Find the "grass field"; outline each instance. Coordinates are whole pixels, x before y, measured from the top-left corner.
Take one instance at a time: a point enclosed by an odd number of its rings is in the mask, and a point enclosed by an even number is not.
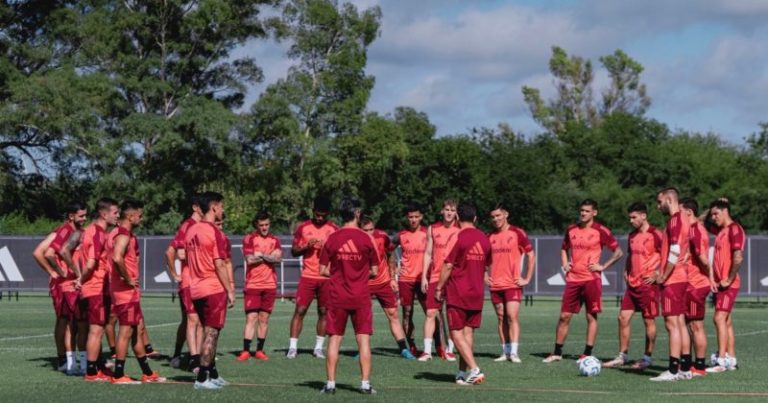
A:
[[[357,394],[359,372],[353,356],[354,340],[349,333],[344,342],[335,396],[319,396],[318,391],[325,379],[324,361],[313,358],[309,353],[314,341],[315,316],[308,316],[300,343],[301,354],[292,362],[283,358],[287,342],[288,325],[293,308],[291,302],[277,302],[270,324],[271,330],[266,349],[271,361],[239,363],[234,358],[241,347],[244,318],[239,307],[231,311],[220,341],[217,365],[221,374],[234,385],[219,391],[195,391],[192,387],[193,375],[170,367],[167,359],[152,361],[152,367],[171,380],[172,384],[116,387],[108,384],[87,384],[77,377],[68,377],[53,370],[55,351],[52,338],[53,316],[49,297],[27,295],[17,301],[0,300],[0,402],[58,401],[77,402],[102,400],[121,401],[182,401],[204,397],[213,401],[295,401],[376,399],[390,401],[489,401],[512,398],[525,401],[646,401],[663,399],[680,401],[768,399],[768,362],[765,349],[768,331],[768,309],[741,306],[735,310],[738,358],[741,369],[690,381],[658,384],[647,381],[667,365],[667,338],[660,318],[658,344],[654,366],[642,373],[624,369],[604,369],[598,378],[579,377],[574,360],[583,347],[585,324],[583,317],[574,318],[569,339],[565,346],[566,360],[548,365],[541,363],[541,357],[551,350],[559,304],[553,300],[537,300],[535,305],[522,308],[521,364],[491,362],[500,351],[495,330],[496,320],[488,304],[485,309],[482,327],[476,335],[476,353],[487,380],[482,385],[469,387],[453,385],[456,364],[437,360],[425,363],[408,361],[399,358],[380,309],[375,305],[375,327],[372,383],[380,394],[372,397]],[[143,308],[155,350],[171,354],[179,312],[178,304],[165,297],[144,297]],[[604,360],[612,358],[617,350],[616,321],[617,307],[607,299],[594,355]],[[638,316],[634,323],[630,355],[637,359],[643,344],[642,325]],[[126,373],[135,377],[140,374],[136,360],[128,359]],[[706,322],[710,345],[714,345],[713,326],[709,315]]]

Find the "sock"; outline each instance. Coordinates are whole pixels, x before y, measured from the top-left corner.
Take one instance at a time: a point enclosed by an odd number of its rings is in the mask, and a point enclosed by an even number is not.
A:
[[[115,378],[120,378],[124,376],[125,359],[121,360],[117,359],[115,361],[113,376]]]
[[[140,357],[142,358],[137,357],[137,360],[141,368],[143,374],[148,375],[152,375],[152,371],[149,365],[147,356]]]
[[[66,369],[69,371],[73,369],[74,369],[74,355],[72,351],[67,351],[65,355],[66,355]]]
[[[453,353],[454,351],[455,346],[452,340],[450,338],[448,341],[448,346],[446,351],[449,353]]]
[[[257,338],[257,351],[263,351],[264,346],[266,338]]]
[[[424,341],[424,353],[429,354],[431,354],[432,348],[433,339],[429,339],[425,338]]]
[[[651,358],[652,354],[652,352],[648,351],[646,351],[644,355],[649,358]]]
[[[289,341],[289,349],[297,349],[298,339],[299,338],[290,338]]]
[[[400,351],[407,350],[407,344],[405,339],[401,339],[396,341],[398,346],[398,348]]]
[[[94,376],[97,375],[98,371],[97,362],[95,361],[88,361],[87,363],[86,374],[90,376]]]
[[[371,388],[370,381],[368,380],[362,380],[361,383],[361,389],[369,389]]]
[[[518,353],[518,349],[519,343],[515,342],[513,342],[509,344],[510,348],[510,354],[513,355],[517,355]]]
[[[105,362],[104,358],[100,355],[96,362],[97,368],[99,370],[103,372],[107,371],[106,370]]]
[[[583,353],[583,354],[587,356],[591,356],[592,354],[593,346],[591,345],[585,345],[585,347]]]
[[[509,344],[501,344],[502,352],[503,354],[508,355],[510,354],[510,348]]]
[[[176,344],[175,347],[173,356],[174,358],[177,357],[181,356],[182,351],[183,347],[183,343],[179,344]]]
[[[154,351],[152,346],[151,343],[146,345],[144,345],[146,354],[152,354]]]
[[[199,371],[197,375],[197,382],[203,383],[203,382],[207,381],[209,371],[209,367],[205,366],[200,366]]]
[[[416,348],[415,339],[411,338],[407,338],[408,345],[412,347]]]
[[[87,368],[87,363],[86,352],[81,351],[80,353],[79,351],[79,359],[80,369],[82,370],[86,370]]]
[[[197,367],[200,367],[200,356],[199,354],[195,354],[190,357],[189,366],[190,369],[193,369]]]
[[[681,362],[680,360],[681,367],[681,371],[685,372],[690,371],[692,362],[691,354],[685,354],[681,355]]]
[[[680,364],[680,360],[678,357],[674,357],[670,356],[669,359],[669,372],[672,374],[677,374],[679,369]]]
[[[219,374],[215,365],[215,364],[209,367],[209,374],[211,379],[215,379],[219,378]]]
[[[480,373],[480,369],[479,367],[475,367],[470,370],[470,375],[475,375]]]
[[[323,345],[325,340],[325,336],[316,336],[316,343],[314,349],[317,350],[321,350],[323,349]]]
[[[326,386],[327,389],[335,389],[335,381],[329,381],[331,380],[327,381]]]
[[[552,354],[560,356],[562,355],[562,350],[563,344],[557,344],[557,343],[555,344],[554,353]]]
[[[110,351],[110,355],[112,356],[116,355],[116,350],[115,346],[111,346],[109,347]]]
[[[243,339],[243,351],[247,351],[250,352],[251,342],[252,344],[252,339]]]
[[[58,367],[60,367],[66,365],[66,355],[59,355],[58,358]]]
[[[705,358],[699,358],[697,357],[694,362],[694,368],[698,370],[704,370],[706,369],[706,365]]]

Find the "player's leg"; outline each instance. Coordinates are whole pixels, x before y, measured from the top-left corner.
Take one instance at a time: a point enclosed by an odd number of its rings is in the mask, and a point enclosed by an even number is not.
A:
[[[156,372],[153,372],[149,364],[149,356],[145,346],[147,345],[148,336],[146,334],[146,328],[143,317],[141,317],[132,336],[133,348],[134,355],[142,371],[142,382],[147,383],[154,383],[165,382],[165,378],[161,378]]]
[[[217,328],[204,325],[204,337],[201,349],[200,368],[197,376],[197,380],[196,384],[203,384],[213,379],[218,378],[218,374],[214,369],[219,331]]]
[[[178,294],[179,298],[181,320],[177,328],[174,350],[171,360],[171,366],[174,368],[179,368],[181,363],[181,356],[184,344],[187,340],[187,314],[184,303],[181,297],[181,290]]]
[[[323,350],[326,334],[326,316],[327,308],[330,297],[330,286],[328,286],[328,280],[316,281],[315,291],[317,300],[317,312],[318,318],[316,326],[316,342],[313,351],[313,356],[317,358],[324,359],[325,357]]]
[[[706,368],[705,362],[706,358],[707,338],[706,332],[705,332],[703,320],[697,320],[699,319],[689,321],[688,325],[691,335],[693,348],[695,353],[694,364],[694,373],[697,375],[702,375]]]
[[[358,346],[360,371],[361,371],[361,381],[360,392],[367,394],[375,394],[376,392],[372,387],[370,382],[371,366],[371,355],[370,336],[373,332],[373,325],[372,310],[370,306],[363,306],[353,311],[351,317]]]
[[[587,323],[586,342],[585,347],[580,357],[591,356],[593,348],[595,344],[598,330],[598,314],[591,312],[585,312]]]
[[[290,329],[289,348],[285,358],[291,359],[296,357],[298,349],[298,338],[302,331],[304,318],[310,305],[300,305],[300,301],[297,295],[296,304],[291,322]]]
[[[578,313],[581,308],[581,297],[583,285],[580,283],[566,283],[562,297],[560,313],[556,327],[556,336],[554,350],[550,355],[541,361],[546,363],[562,360],[562,348],[567,338],[569,330],[569,325],[573,314]]]
[[[520,301],[506,301],[506,320],[504,321],[508,323],[509,357],[510,361],[517,363],[519,363],[518,350],[520,331],[519,317]]]
[[[110,350],[110,354],[111,358],[115,358],[116,352],[117,335],[115,330],[116,330],[118,320],[115,307],[110,301],[110,306],[107,324],[105,328],[105,333],[107,341],[108,346]]]
[[[498,362],[505,361],[509,358],[509,328],[505,310],[505,304],[501,301],[494,301],[494,291],[491,292],[492,297],[492,301],[494,304],[494,308],[497,318],[497,330],[501,346],[502,352],[500,356],[493,360]]]
[[[199,369],[202,344],[204,336],[203,331],[203,327],[200,321],[199,315],[195,312],[191,312],[187,311],[187,326],[186,330],[187,344],[190,356],[189,366],[189,370],[194,372],[196,368]]]
[[[340,345],[343,339],[343,335],[335,335],[331,334],[329,338],[326,359],[326,365],[327,381],[325,387],[323,388],[323,392],[328,393],[335,393],[335,386],[336,370],[338,362]]]
[[[735,335],[732,317],[732,313],[728,313],[726,322],[727,330],[727,338],[726,351],[730,359],[729,369],[736,369],[737,365],[735,347]]]
[[[89,325],[88,330],[86,346],[86,357],[87,363],[85,380],[90,381],[108,381],[110,378],[103,374],[104,368],[100,359],[101,357],[102,340],[104,332],[104,325],[106,324],[107,316],[105,309],[103,296],[95,296],[87,299],[87,316]]]
[[[256,328],[259,321],[259,311],[248,311],[246,314],[246,318],[243,335],[243,348],[240,354],[237,358],[238,361],[245,361],[249,359],[252,355],[250,349],[254,336],[256,333]]]
[[[146,353],[149,358],[156,358],[160,356],[160,353],[154,350],[151,342],[149,333],[144,324],[143,319],[142,321],[140,334],[141,336],[141,342],[143,343],[144,347]]]
[[[136,330],[136,326],[120,324],[118,329],[115,347],[116,352],[115,355],[115,360],[113,372],[113,382],[125,378],[125,363],[127,355],[127,351]]]
[[[258,311],[257,336],[257,346],[255,356],[257,359],[266,361],[268,358],[264,351],[264,347],[267,336],[268,330],[268,324],[271,313],[270,311]]]
[[[435,321],[438,314],[438,309],[427,309],[426,311],[424,323],[424,347],[422,355],[417,359],[420,361],[428,361],[432,359],[432,345],[434,340],[433,337],[436,329],[435,325]]]
[[[66,371],[66,358],[65,335],[65,327],[64,323],[66,319],[61,318],[57,313],[54,326],[54,339],[56,347],[58,359],[58,370],[62,371]]]
[[[707,369],[707,372],[721,372],[726,369],[726,364],[725,357],[727,353],[728,345],[728,312],[716,310],[713,319],[716,331],[718,352],[717,365]],[[715,367],[719,370],[714,371]]]
[[[585,347],[580,357],[592,356],[592,351],[595,344],[598,332],[598,315],[602,310],[602,283],[600,278],[585,283],[581,293],[585,302],[585,311],[587,323],[586,342]]]

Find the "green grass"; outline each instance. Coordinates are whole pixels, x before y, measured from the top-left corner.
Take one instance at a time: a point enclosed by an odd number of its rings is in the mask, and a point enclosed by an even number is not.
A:
[[[181,401],[203,397],[215,401],[314,401],[320,398],[359,401],[370,398],[389,401],[491,401],[512,398],[525,401],[647,401],[655,399],[674,400],[745,400],[745,396],[736,393],[757,393],[762,401],[768,396],[768,365],[764,348],[768,326],[765,309],[740,307],[734,313],[740,370],[685,382],[657,384],[647,380],[666,366],[667,339],[661,319],[657,320],[659,332],[655,366],[644,373],[606,368],[598,378],[579,377],[573,358],[583,347],[585,324],[582,316],[574,318],[565,351],[568,359],[548,366],[540,362],[542,356],[551,350],[559,304],[552,300],[537,300],[535,306],[522,307],[521,365],[491,362],[499,353],[495,318],[488,304],[485,309],[483,323],[476,336],[476,354],[488,380],[480,386],[463,387],[452,384],[456,365],[438,360],[426,363],[408,362],[398,357],[382,312],[375,303],[375,328],[372,384],[380,391],[376,397],[358,395],[359,371],[353,358],[354,339],[349,333],[345,340],[337,380],[339,390],[335,396],[319,397],[318,391],[325,379],[324,361],[312,358],[308,351],[314,344],[315,316],[308,316],[300,343],[301,353],[295,361],[283,359],[293,304],[277,302],[271,321],[271,332],[267,342],[268,362],[236,362],[233,356],[241,347],[244,319],[240,306],[231,311],[219,345],[218,368],[226,379],[237,384],[218,391],[193,391],[190,373],[170,368],[167,360],[152,361],[152,366],[169,379],[183,384],[151,385],[117,387],[106,384],[86,384],[80,378],[68,377],[53,370],[55,351],[51,335],[53,318],[49,297],[27,295],[17,301],[0,300],[0,401],[103,401],[107,396],[113,401]],[[179,306],[167,297],[144,297],[143,307],[153,344],[161,353],[172,353]],[[616,320],[617,309],[612,300],[607,301],[594,354],[603,360],[612,358],[617,351]],[[642,352],[643,328],[638,316],[634,323],[630,355],[635,358]],[[134,377],[139,374],[138,363],[129,358],[126,372]],[[713,327],[709,316],[706,321],[710,345],[714,345]],[[721,396],[675,395],[679,393],[725,393]]]

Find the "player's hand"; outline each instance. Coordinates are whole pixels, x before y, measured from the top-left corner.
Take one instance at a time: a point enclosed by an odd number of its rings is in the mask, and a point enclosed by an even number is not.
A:
[[[529,281],[523,278],[518,278],[514,280],[517,286],[522,287],[523,287],[529,284]]]
[[[720,282],[720,287],[721,289],[725,289],[729,287],[731,285],[731,281],[727,280],[729,279],[725,279]]]
[[[567,264],[561,267],[561,268],[565,274],[566,272],[566,274],[571,271],[573,266],[572,262],[568,262]]]
[[[428,282],[424,279],[422,279],[422,281],[420,285],[422,293],[426,294],[428,289]]]
[[[308,241],[307,247],[310,248],[314,248],[318,249],[322,246],[321,243],[320,239],[314,238]]]
[[[135,279],[127,278],[123,278],[123,280],[124,284],[132,288],[137,288],[138,286],[138,281]]]
[[[666,279],[659,275],[659,276],[656,277],[656,283],[660,285],[663,285],[666,280]]]
[[[591,272],[602,272],[605,268],[602,264],[598,263],[590,263],[588,267]]]
[[[658,273],[653,273],[652,275],[644,279],[643,282],[644,284],[649,285],[656,283],[658,278]]]
[[[390,286],[393,291],[393,292],[397,293],[399,290],[399,286],[397,281],[393,279],[394,280],[390,280]]]
[[[717,293],[718,291],[718,286],[716,282],[712,281],[710,283],[710,291],[713,293]]]
[[[227,292],[227,305],[228,309],[234,307],[236,297],[235,296],[235,292],[234,290]]]
[[[439,287],[435,291],[435,297],[436,301],[441,302],[442,302],[443,298],[442,291]]]
[[[82,283],[80,278],[78,278],[73,281],[73,286],[75,289],[76,290],[80,290],[82,286]]]

